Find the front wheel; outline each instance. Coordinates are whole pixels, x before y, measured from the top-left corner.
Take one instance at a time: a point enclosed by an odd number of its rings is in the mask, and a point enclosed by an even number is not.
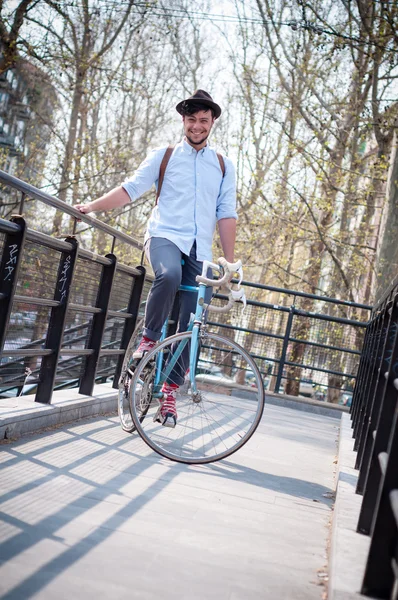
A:
[[[138,364],[131,382],[130,407],[132,418],[137,431],[146,443],[162,456],[178,462],[190,464],[204,464],[225,458],[243,446],[251,438],[259,423],[264,409],[264,388],[260,373],[253,359],[241,346],[232,340],[212,333],[201,333],[194,374],[187,371],[187,357],[191,344],[192,332],[186,332],[169,337],[148,353]],[[165,381],[179,385],[176,400],[178,419],[174,429],[162,426],[156,419],[162,396],[161,387]]]
[[[135,426],[131,416],[130,407],[130,400],[131,382],[135,367],[134,361],[132,357],[134,351],[137,349],[143,334],[144,320],[142,317],[137,323],[126,350],[118,385],[118,413],[122,429],[130,434],[135,430]]]

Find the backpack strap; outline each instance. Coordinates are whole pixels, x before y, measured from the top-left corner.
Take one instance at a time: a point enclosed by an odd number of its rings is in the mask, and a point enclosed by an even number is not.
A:
[[[225,176],[225,164],[223,156],[219,153],[217,153],[217,157],[219,162],[223,177]]]
[[[169,145],[165,152],[160,166],[159,173],[158,185],[156,197],[156,203],[155,203],[157,206],[158,200],[160,195],[163,182],[166,169],[168,163],[174,149],[174,146],[170,145]]]

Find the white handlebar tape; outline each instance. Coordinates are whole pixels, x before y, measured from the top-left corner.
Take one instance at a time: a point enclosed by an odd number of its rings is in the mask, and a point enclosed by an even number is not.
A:
[[[230,283],[235,273],[238,273],[239,277],[238,287],[240,286],[243,276],[242,262],[239,260],[234,263],[229,263],[224,257],[220,257],[217,264],[206,261],[203,262],[203,268],[202,273],[207,273],[208,268],[218,271],[221,274],[223,270],[224,272],[223,276],[217,280],[210,279],[201,274],[196,277],[197,282],[213,287],[218,287],[226,286],[229,292],[228,297],[229,295],[228,303],[223,306],[215,306],[206,304],[205,307],[210,311],[219,313],[223,313],[227,312],[231,309],[235,302],[240,301],[244,304],[244,309],[246,306],[246,297],[243,289],[232,290]]]

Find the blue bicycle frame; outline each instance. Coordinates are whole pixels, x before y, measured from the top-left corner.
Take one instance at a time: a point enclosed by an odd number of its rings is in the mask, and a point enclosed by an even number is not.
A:
[[[192,286],[180,285],[179,290],[186,291],[198,294],[197,298],[196,311],[188,326],[187,331],[192,331],[191,344],[189,362],[189,368],[192,392],[196,392],[195,369],[197,360],[199,332],[203,314],[205,297],[207,286],[200,282],[198,287]],[[156,366],[155,383],[153,397],[162,397],[160,389],[172,371],[187,344],[189,337],[185,341],[183,341],[168,362],[166,368],[162,370],[163,358],[163,352],[159,351],[156,361]],[[168,321],[167,319],[162,328],[162,333],[160,341],[166,340]]]

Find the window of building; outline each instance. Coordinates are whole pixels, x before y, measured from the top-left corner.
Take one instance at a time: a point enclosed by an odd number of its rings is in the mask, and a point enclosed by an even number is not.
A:
[[[0,92],[0,111],[4,111],[7,107],[8,102],[9,94],[4,92]]]
[[[22,152],[24,148],[25,134],[25,123],[24,121],[18,120],[16,123],[15,129],[15,133],[14,144],[16,149]]]

